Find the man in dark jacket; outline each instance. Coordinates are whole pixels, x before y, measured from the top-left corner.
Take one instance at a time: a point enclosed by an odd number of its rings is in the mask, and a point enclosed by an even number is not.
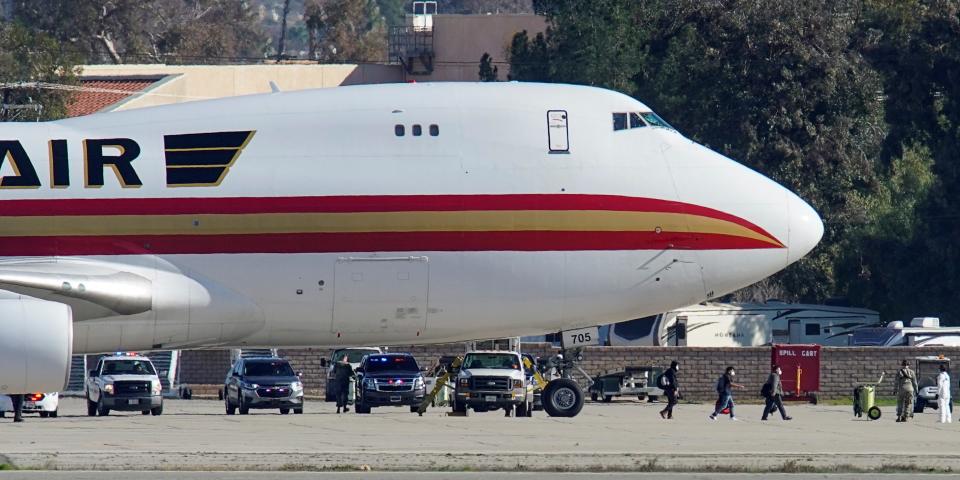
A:
[[[345,413],[349,411],[348,403],[348,397],[350,381],[356,376],[348,360],[348,356],[344,355],[338,363],[334,367],[334,386],[337,391],[336,395],[337,401],[337,414],[341,413],[341,407]]]
[[[663,374],[663,389],[668,401],[667,406],[659,412],[661,417],[665,419],[672,419],[673,411],[674,406],[678,403],[679,388],[677,380],[678,362],[674,360],[671,365]]]
[[[763,388],[764,396],[766,400],[763,414],[761,420],[766,421],[769,414],[778,409],[783,420],[792,420],[792,417],[787,416],[782,401],[783,392],[781,380],[782,371],[779,366],[774,365]]]
[[[733,389],[745,389],[743,385],[735,383],[734,380],[736,374],[734,366],[728,366],[725,371],[724,375],[721,376],[717,383],[716,389],[718,394],[718,399],[716,403],[715,410],[708,418],[714,421],[725,409],[729,409],[730,421],[737,421],[734,411]]]

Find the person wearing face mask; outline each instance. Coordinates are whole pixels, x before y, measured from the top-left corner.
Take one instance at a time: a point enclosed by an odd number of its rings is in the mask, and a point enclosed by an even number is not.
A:
[[[679,387],[677,381],[677,374],[679,367],[678,361],[674,360],[669,368],[662,374],[662,377],[659,382],[663,385],[658,385],[664,392],[668,400],[667,406],[659,412],[662,419],[673,419],[673,407],[678,403]]]
[[[736,374],[734,366],[728,366],[725,371],[724,375],[720,377],[717,383],[717,387],[718,399],[715,410],[709,417],[710,420],[716,420],[716,417],[722,413],[724,409],[729,408],[730,421],[737,421],[734,410],[733,388],[740,389],[746,388],[742,385],[733,382]]]
[[[783,420],[792,420],[792,417],[787,416],[782,400],[783,392],[781,380],[782,371],[779,366],[773,365],[767,380],[762,389],[762,393],[766,400],[765,406],[761,420],[765,422],[770,414],[778,409]]]

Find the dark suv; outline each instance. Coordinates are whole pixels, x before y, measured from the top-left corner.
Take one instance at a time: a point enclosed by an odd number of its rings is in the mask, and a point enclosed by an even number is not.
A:
[[[382,406],[409,406],[411,412],[416,412],[424,398],[425,392],[424,380],[415,358],[408,354],[373,354],[365,356],[357,370],[357,387],[355,409],[358,414],[370,413],[371,408]]]
[[[275,357],[240,357],[227,375],[224,387],[224,397],[226,413],[232,416],[238,408],[241,415],[249,414],[249,409],[279,409],[281,414],[288,414],[292,409],[295,414],[303,414],[303,386],[299,374],[295,374],[287,360]]]

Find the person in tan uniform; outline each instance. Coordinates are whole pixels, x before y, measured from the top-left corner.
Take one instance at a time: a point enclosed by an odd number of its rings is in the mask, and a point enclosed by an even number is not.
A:
[[[917,382],[915,373],[909,368],[907,360],[903,360],[895,378],[895,393],[897,397],[897,422],[906,422],[908,418],[913,418],[914,401],[917,388]]]

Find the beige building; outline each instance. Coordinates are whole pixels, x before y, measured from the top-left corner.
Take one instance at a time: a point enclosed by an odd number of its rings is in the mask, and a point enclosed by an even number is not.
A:
[[[283,91],[362,84],[391,83],[410,81],[478,81],[479,63],[482,55],[488,52],[499,71],[499,80],[506,80],[509,72],[508,48],[515,33],[526,30],[531,37],[546,29],[545,18],[534,15],[407,15],[408,26],[394,28],[390,33],[390,64],[318,64],[310,62],[291,62],[248,65],[90,65],[82,66],[81,79],[82,87],[69,107],[70,117],[105,111],[122,110],[205,99],[271,92],[271,81]]]

